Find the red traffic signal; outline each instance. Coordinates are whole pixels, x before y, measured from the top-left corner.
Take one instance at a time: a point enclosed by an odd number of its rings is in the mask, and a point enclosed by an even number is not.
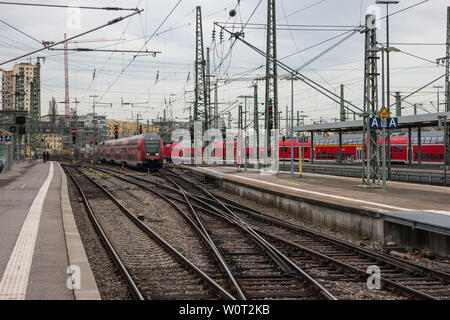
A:
[[[72,133],[74,136],[77,132],[77,130],[76,129],[72,129]]]
[[[90,140],[89,143],[92,144],[94,143],[94,140]]]

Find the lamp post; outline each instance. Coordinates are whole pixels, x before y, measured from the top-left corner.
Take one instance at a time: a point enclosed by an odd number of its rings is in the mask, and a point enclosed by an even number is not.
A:
[[[300,82],[301,78],[291,75],[290,77],[285,77],[280,80],[285,81],[291,81],[291,153],[290,151],[291,156],[290,175],[293,176],[294,174],[294,155],[293,157],[294,144],[293,140],[294,132],[293,125],[294,127],[294,92],[293,94],[294,80]]]
[[[247,99],[253,98],[253,96],[249,95],[241,95],[236,98],[244,98],[244,142],[244,149],[245,147],[244,156],[244,170],[247,171],[247,143],[248,145],[247,138]]]
[[[376,0],[376,4],[386,4],[386,48],[389,48],[390,43],[389,42],[389,5],[392,4],[397,4],[400,2],[397,0]],[[390,66],[389,51],[386,52],[387,76],[387,106],[389,113],[390,111]],[[389,159],[388,174],[389,180],[391,177],[391,161],[390,138],[390,134],[388,134],[388,155]]]
[[[400,50],[396,48],[392,47],[383,47],[382,46],[378,47],[370,48],[369,51],[374,52],[381,52],[382,60],[382,106],[385,107],[385,83],[384,60],[384,52],[399,52]],[[386,182],[386,130],[384,126],[382,126],[382,180],[382,184],[384,189],[388,188],[387,187]],[[382,119],[382,121],[385,120],[386,119]],[[389,148],[390,144],[388,144]]]

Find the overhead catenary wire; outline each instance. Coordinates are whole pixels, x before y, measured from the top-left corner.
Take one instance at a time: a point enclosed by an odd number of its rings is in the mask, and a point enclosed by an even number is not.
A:
[[[176,4],[164,19],[158,27],[150,37],[150,38],[146,40],[144,44],[139,51],[142,51],[147,44],[152,40],[154,36],[162,26],[172,14],[176,9],[178,7],[182,0],[179,0]],[[133,57],[127,65],[123,68],[119,74],[115,79],[108,87],[105,92],[104,92],[100,98],[100,100],[106,95],[113,85],[117,82],[120,77],[132,63],[135,59],[135,57]]]
[[[62,8],[66,8],[85,9],[98,10],[119,11],[139,11],[139,9],[137,8],[131,8],[109,7],[101,7],[83,6],[61,5],[49,4],[27,3],[8,2],[0,1],[0,5],[11,5],[30,6],[47,7]]]
[[[68,38],[49,45],[44,46],[44,47],[25,54],[20,56],[0,63],[0,65],[3,65],[10,62],[23,58],[44,50],[74,39],[90,33],[111,25],[121,21],[141,12],[143,11],[141,10],[132,13],[126,16],[117,18],[109,21],[105,24],[95,28],[79,34]]]
[[[233,33],[224,27],[216,23],[217,26],[233,36],[260,54],[271,59],[275,63],[277,63],[280,67],[294,76],[295,75],[300,78],[303,82],[315,90],[319,92],[333,101],[340,104],[341,97],[329,90],[324,87],[318,83],[307,77],[296,70],[288,66],[284,63],[279,60],[275,60],[272,56],[266,54],[265,52],[251,44],[241,37],[239,34]],[[344,99],[344,102],[361,112],[364,111],[359,107]],[[351,109],[347,106],[344,106],[348,109]],[[353,109],[349,111],[355,112]]]

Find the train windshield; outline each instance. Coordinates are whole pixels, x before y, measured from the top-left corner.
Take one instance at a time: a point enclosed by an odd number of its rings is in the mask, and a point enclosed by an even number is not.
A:
[[[158,139],[151,139],[147,140],[144,140],[145,147],[145,151],[149,153],[157,153],[159,152],[160,144],[160,140]]]

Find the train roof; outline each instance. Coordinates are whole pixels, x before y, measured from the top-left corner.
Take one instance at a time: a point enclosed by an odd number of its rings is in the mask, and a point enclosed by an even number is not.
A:
[[[120,142],[137,139],[144,138],[144,140],[150,140],[157,139],[161,139],[159,135],[155,133],[146,133],[144,134],[127,137],[125,137],[118,139],[114,139],[105,141],[102,143],[106,144],[114,142]]]

